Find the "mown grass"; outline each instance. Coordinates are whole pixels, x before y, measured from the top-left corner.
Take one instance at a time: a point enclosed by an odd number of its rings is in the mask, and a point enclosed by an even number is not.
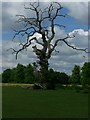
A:
[[[75,90],[69,89],[49,90],[34,90],[24,89],[18,86],[3,86],[2,93],[3,93],[2,98],[2,104],[3,110],[2,108],[3,118],[84,118],[88,117],[88,94],[80,93],[81,92],[77,93],[76,94]]]

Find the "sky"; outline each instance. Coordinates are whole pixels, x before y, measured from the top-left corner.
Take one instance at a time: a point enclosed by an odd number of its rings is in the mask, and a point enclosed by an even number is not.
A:
[[[27,12],[24,8],[24,4],[29,4],[24,2],[26,1],[22,0],[19,2],[11,2],[10,0],[7,2],[3,1],[5,2],[2,2],[2,15],[0,21],[0,28],[1,28],[2,25],[2,29],[0,29],[0,35],[2,34],[2,38],[0,37],[0,48],[3,48],[1,49],[0,50],[0,57],[1,55],[2,59],[0,59],[0,72],[8,68],[12,68],[16,66],[19,62],[20,63],[24,65],[35,62],[37,58],[35,54],[32,52],[32,48],[30,46],[27,50],[20,53],[19,52],[18,58],[16,61],[15,56],[10,50],[8,52],[7,50],[12,47],[16,49],[20,48],[19,47],[18,45],[19,43],[18,38],[21,42],[23,40],[19,37],[17,37],[15,41],[11,41],[14,35],[14,33],[12,29],[11,30],[12,26],[17,28],[15,21],[17,20],[16,14],[23,14],[27,16],[29,15],[33,16],[33,13],[29,11]],[[68,40],[71,44],[76,46],[79,48],[87,48],[88,46],[88,2],[60,2],[63,7],[62,13],[64,14],[65,13],[69,15],[64,19],[59,19],[55,22],[59,22],[59,20],[62,24],[66,26],[66,28],[65,29],[61,29],[56,26],[55,25],[55,30],[56,34],[55,38],[59,38],[61,36],[59,35],[64,36],[68,33],[71,34],[75,34],[75,38],[71,39],[68,39]],[[80,66],[82,67],[84,63],[88,61],[88,54],[84,52],[74,50],[70,48],[63,43],[59,43],[56,49],[60,52],[59,53],[53,52],[52,56],[49,61],[50,65],[49,64],[49,68],[52,68],[57,71],[64,72],[70,75],[75,64]],[[43,2],[42,4],[42,8],[48,5],[50,1],[51,0],[47,0],[47,2]],[[40,39],[40,35],[39,34],[35,34],[35,36],[39,39]]]

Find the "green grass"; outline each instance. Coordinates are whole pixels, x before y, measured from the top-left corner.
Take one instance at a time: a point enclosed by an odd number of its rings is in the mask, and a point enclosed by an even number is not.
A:
[[[3,117],[6,118],[34,118],[32,117],[41,118],[77,118],[83,118],[88,117],[88,94],[78,93],[77,93],[73,90],[66,90],[62,89],[56,90],[34,90],[24,89],[20,87],[14,87],[16,86],[10,87],[5,87],[4,85],[3,90],[3,105],[2,103],[3,109]]]

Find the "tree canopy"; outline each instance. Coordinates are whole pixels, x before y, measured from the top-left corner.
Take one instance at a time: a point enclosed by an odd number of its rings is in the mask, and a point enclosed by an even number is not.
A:
[[[73,83],[79,83],[80,85],[80,66],[76,65],[75,65],[73,70],[72,71],[72,75],[70,77],[70,82]]]
[[[40,72],[35,71],[34,66],[33,66],[30,64],[26,66],[19,64],[14,68],[10,69],[5,69],[7,70],[3,71],[2,76],[2,82],[5,83],[11,83],[9,82],[14,83],[32,83],[32,84],[36,82],[38,83],[42,82],[40,80]],[[69,78],[67,74],[54,71],[55,70],[51,69],[48,71],[48,79],[47,79],[50,85],[54,84],[52,85],[54,85],[58,83],[63,84],[67,84],[69,80]]]
[[[88,85],[90,84],[89,79],[90,81],[90,62],[86,62],[88,63],[84,63],[83,67],[80,70],[80,66],[76,65],[75,64],[73,71],[72,69],[72,73],[70,77],[66,73],[62,72],[58,72],[53,70],[54,69],[49,69],[48,72],[48,80],[47,78],[48,83],[47,88],[50,89],[55,89],[56,85],[59,84],[63,85],[64,84],[80,84],[84,86]],[[8,69],[4,70],[2,74],[1,73],[2,78],[2,82],[5,83],[31,83],[29,84],[39,83],[39,84],[41,83],[40,76],[40,71],[35,71],[34,66],[30,64],[29,64],[26,66],[19,64],[14,68],[10,69]]]
[[[84,85],[89,84],[90,86],[90,62],[87,62],[86,64],[85,62],[82,68],[81,79],[81,83]]]

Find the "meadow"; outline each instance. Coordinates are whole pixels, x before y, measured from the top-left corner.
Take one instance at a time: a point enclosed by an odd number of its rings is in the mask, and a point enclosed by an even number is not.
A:
[[[87,118],[88,116],[88,94],[83,93],[81,92],[77,92],[73,89],[67,89],[49,90],[33,90],[21,88],[20,86],[3,86],[2,91],[2,108],[3,118]]]

